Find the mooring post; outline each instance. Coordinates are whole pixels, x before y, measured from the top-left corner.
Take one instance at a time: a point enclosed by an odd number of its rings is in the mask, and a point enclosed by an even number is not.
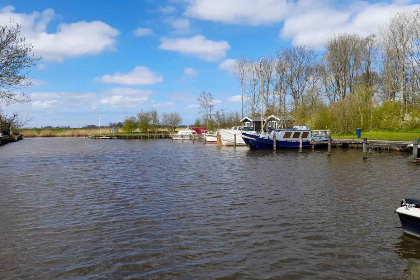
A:
[[[369,145],[369,154],[372,154],[372,145]]]
[[[155,139],[157,139],[157,135],[155,131]]]
[[[204,144],[208,143],[207,142],[207,139],[205,134],[204,136]]]
[[[192,138],[193,144],[195,141],[195,135],[193,133]]]
[[[150,137],[150,133],[148,131],[148,138],[147,138],[149,141]]]
[[[419,139],[417,138],[413,140],[413,161],[415,164],[418,160],[418,149]]]
[[[330,155],[331,153],[331,135],[328,135],[328,150],[327,154]]]
[[[367,138],[363,138],[363,160],[366,160],[368,158],[367,153]]]
[[[276,145],[276,135],[277,134],[273,133],[273,149],[275,152],[277,148]]]
[[[162,140],[164,140],[164,133],[162,131]]]
[[[236,147],[236,136],[238,135],[234,134],[234,147]]]
[[[299,138],[299,153],[302,153],[303,143],[303,139],[301,135]]]
[[[172,132],[171,136],[171,140],[173,143],[174,138],[173,140],[174,134]]]
[[[217,145],[222,145],[221,137],[220,133],[218,136],[217,134]]]

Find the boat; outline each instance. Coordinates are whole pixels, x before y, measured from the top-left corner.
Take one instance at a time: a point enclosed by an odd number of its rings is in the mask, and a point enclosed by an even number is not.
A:
[[[312,145],[312,132],[308,127],[304,126],[297,126],[287,129],[273,129],[270,133],[264,134],[251,133],[247,132],[242,132],[242,137],[244,141],[251,149],[258,150],[272,150],[274,147],[274,136],[276,140],[276,149],[288,149],[299,148],[301,139],[302,139],[302,148],[310,148]]]
[[[172,139],[175,140],[192,140],[198,138],[197,136],[197,132],[196,131],[191,129],[187,127],[185,130],[182,130],[180,131],[176,134],[172,134]]]
[[[401,201],[401,206],[395,211],[398,215],[400,219],[403,229],[404,233],[420,238],[420,199],[414,199],[406,198]]]
[[[219,132],[214,132],[216,133],[209,133],[205,134],[205,142],[209,144],[216,144],[217,142],[217,138],[219,134]]]
[[[222,145],[227,146],[245,146],[246,144],[242,137],[242,132],[245,131],[251,132],[252,128],[248,127],[238,126],[234,126],[229,130],[225,129],[220,131]]]
[[[312,130],[312,141],[315,142],[326,142],[328,141],[328,137],[331,135],[330,130]]]

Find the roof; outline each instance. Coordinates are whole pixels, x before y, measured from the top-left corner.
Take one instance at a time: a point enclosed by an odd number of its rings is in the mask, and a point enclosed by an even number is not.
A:
[[[294,119],[289,116],[279,116],[271,115],[269,116],[264,118],[264,121],[272,119],[274,119],[278,121],[291,121]],[[243,122],[246,120],[253,121],[251,122],[256,122],[261,121],[261,117],[245,117],[240,121]]]

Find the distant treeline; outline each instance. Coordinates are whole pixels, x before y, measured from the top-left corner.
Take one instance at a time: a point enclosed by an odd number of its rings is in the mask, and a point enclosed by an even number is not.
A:
[[[338,34],[331,38],[322,53],[317,52],[310,48],[301,46],[282,49],[274,56],[265,57],[260,61],[254,61],[244,56],[237,60],[233,69],[241,85],[243,101],[243,115],[259,115],[262,95],[265,115],[275,114],[280,115],[290,114],[299,124],[306,124],[315,129],[323,129],[328,128],[340,133],[352,132],[358,127],[367,130],[408,130],[420,128],[420,9],[401,12],[393,17],[386,26],[381,27],[379,34],[364,37],[354,34]]]

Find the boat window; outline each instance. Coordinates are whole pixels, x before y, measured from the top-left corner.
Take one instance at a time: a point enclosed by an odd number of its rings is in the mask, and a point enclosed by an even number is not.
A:
[[[293,137],[294,138],[299,138],[301,133],[299,132],[294,132]]]
[[[302,138],[307,138],[309,134],[309,132],[303,132],[302,134]]]
[[[291,136],[291,132],[285,132],[284,136],[282,137],[285,138],[290,138]]]

